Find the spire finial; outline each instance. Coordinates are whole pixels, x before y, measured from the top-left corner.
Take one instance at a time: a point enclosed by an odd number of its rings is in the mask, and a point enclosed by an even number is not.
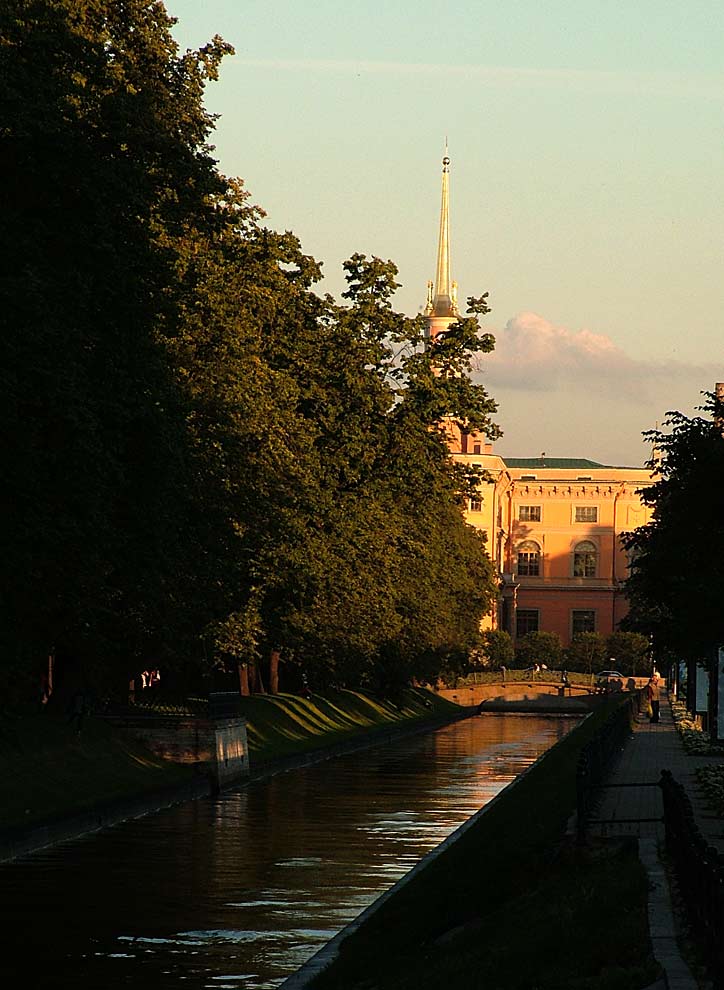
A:
[[[442,162],[442,193],[436,274],[434,286],[433,315],[449,317],[459,315],[453,293],[450,274],[449,201],[449,183],[450,161],[448,153],[448,140],[446,135],[445,144],[445,152]]]

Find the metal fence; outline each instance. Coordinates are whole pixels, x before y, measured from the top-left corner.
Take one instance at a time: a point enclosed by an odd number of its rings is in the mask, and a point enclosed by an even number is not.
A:
[[[631,693],[627,701],[615,709],[597,732],[582,749],[578,759],[576,784],[577,788],[577,830],[579,842],[585,841],[588,828],[599,804],[603,785],[631,732],[634,719],[642,704],[642,692]]]
[[[724,990],[724,858],[712,847],[708,845],[698,828],[690,801],[683,786],[674,779],[670,771],[663,769],[660,783],[663,795],[666,849],[673,863],[678,884],[695,940],[702,946],[714,990]]]

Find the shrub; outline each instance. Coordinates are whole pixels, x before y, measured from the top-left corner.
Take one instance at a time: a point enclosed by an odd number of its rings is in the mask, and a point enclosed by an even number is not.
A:
[[[537,631],[527,633],[518,643],[515,650],[516,666],[521,667],[533,666],[535,664],[544,664],[549,668],[557,668],[560,664],[563,657],[563,650],[560,637],[557,633]]]
[[[649,668],[648,658],[650,647],[647,637],[641,633],[617,631],[609,635],[606,640],[606,654],[613,659],[612,666],[623,674],[629,676],[643,675]]]
[[[590,673],[600,670],[607,666],[606,659],[608,655],[606,651],[606,643],[604,639],[599,633],[591,632],[583,632],[574,634],[571,644],[565,651],[567,669],[576,671]]]
[[[515,653],[511,637],[505,630],[488,630],[482,633],[482,645],[477,654],[481,667],[492,670],[498,670],[503,666],[511,666],[515,659]]]

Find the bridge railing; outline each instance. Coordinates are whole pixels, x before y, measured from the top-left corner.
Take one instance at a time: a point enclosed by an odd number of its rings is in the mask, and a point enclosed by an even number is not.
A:
[[[577,791],[577,830],[579,842],[585,841],[589,823],[600,801],[601,789],[630,734],[636,713],[640,711],[643,701],[643,692],[631,693],[627,700],[615,709],[597,732],[582,749],[578,760],[576,781]]]
[[[718,990],[724,987],[724,858],[713,847],[708,845],[698,828],[690,801],[684,788],[668,770],[663,770],[660,783],[663,796],[666,849],[673,863],[680,891],[695,937],[702,946],[711,979]]]

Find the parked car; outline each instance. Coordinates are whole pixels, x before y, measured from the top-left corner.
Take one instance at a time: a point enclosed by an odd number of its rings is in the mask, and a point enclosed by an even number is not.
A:
[[[623,676],[620,672],[611,670],[599,672],[597,677],[596,686],[601,690],[610,691],[623,688],[624,682]]]

